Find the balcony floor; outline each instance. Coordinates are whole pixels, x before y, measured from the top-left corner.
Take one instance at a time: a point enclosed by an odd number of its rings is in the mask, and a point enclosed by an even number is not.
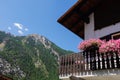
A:
[[[88,77],[82,78],[85,80],[120,80],[120,75],[111,75],[109,76],[100,76]],[[61,80],[71,80],[68,78],[64,79]],[[82,80],[78,78],[78,79],[75,80]]]
[[[110,69],[108,70],[99,70],[95,71],[85,72],[85,74],[79,75],[74,75],[74,74],[72,75],[76,77],[77,78],[72,80],[82,80],[78,78],[81,78],[85,80],[120,80],[120,69]],[[70,75],[69,76],[63,77],[60,78],[63,80],[71,80],[69,79]],[[89,74],[88,75],[88,73],[89,73]]]
[[[109,76],[101,76],[91,77],[83,78],[86,80],[120,80],[120,75],[111,75]]]

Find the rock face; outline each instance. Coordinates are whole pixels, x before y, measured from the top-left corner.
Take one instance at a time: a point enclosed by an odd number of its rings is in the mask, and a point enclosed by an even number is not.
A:
[[[51,53],[52,53],[57,56],[58,59],[59,57],[59,53],[52,48],[52,42],[48,40],[48,39],[43,36],[41,36],[36,34],[32,34],[27,37],[28,38],[33,38],[35,40],[35,44],[39,43],[40,42],[43,44],[46,49],[51,49]]]
[[[19,66],[16,66],[14,67],[9,63],[5,60],[1,58],[0,59],[0,71],[3,75],[8,74],[10,74],[18,76],[20,78],[25,77],[26,74],[21,70]]]
[[[57,46],[52,42],[48,40],[48,39],[43,36],[37,35],[38,34],[33,34],[26,36],[14,36],[9,33],[10,34],[0,31],[0,73],[9,77],[13,78],[15,80],[59,80],[58,77],[58,64],[59,56],[62,55],[70,53],[72,53],[71,51],[67,51]]]

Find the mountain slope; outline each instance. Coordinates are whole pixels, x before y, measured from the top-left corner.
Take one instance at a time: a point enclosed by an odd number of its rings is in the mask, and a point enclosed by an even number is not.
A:
[[[2,73],[2,74],[10,77],[14,79],[15,80],[59,80],[58,77],[58,64],[59,56],[62,55],[72,53],[71,51],[67,51],[57,46],[52,42],[47,39],[43,36],[40,36],[36,34],[32,34],[27,36],[14,36],[8,33],[7,33],[0,31],[0,73]]]

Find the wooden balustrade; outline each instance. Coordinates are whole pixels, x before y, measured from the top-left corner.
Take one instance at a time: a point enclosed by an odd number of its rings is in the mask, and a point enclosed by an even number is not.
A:
[[[77,75],[78,75],[82,72],[88,71],[93,70],[91,71],[96,70],[109,69],[120,68],[120,54],[119,56],[118,52],[101,53],[99,53],[98,49],[93,49],[95,50],[90,50],[78,53],[72,54],[67,55],[63,56],[60,57],[59,74],[61,76],[74,75],[72,74]]]

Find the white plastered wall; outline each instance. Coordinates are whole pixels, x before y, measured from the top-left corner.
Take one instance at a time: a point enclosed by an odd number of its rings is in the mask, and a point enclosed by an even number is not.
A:
[[[85,40],[92,38],[95,38],[94,31],[94,14],[93,13],[89,16],[90,20],[89,24],[86,24],[85,22],[85,32],[84,30],[85,34],[84,32],[85,36],[84,34],[85,38]]]
[[[120,31],[120,22],[106,27],[95,31],[94,28],[95,24],[94,26],[94,13],[93,13],[89,16],[90,20],[90,23],[88,24],[85,23],[85,40],[92,38],[99,38],[110,34],[113,33]]]

